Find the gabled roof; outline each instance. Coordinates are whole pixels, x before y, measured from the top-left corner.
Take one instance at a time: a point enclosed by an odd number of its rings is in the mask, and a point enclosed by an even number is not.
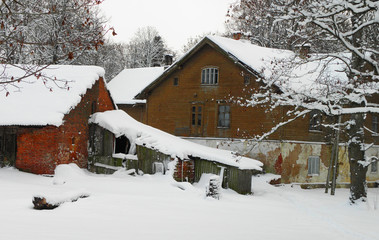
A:
[[[38,78],[35,76],[31,76],[16,84],[17,87],[10,87],[8,96],[4,91],[0,93],[0,126],[8,126],[12,125],[23,126],[40,126],[51,125],[60,126],[63,122],[64,115],[70,112],[81,100],[86,91],[92,87],[99,78],[104,76],[104,68],[92,66],[52,65],[42,71],[41,73],[53,79],[57,79],[56,83],[62,87],[58,87],[54,82],[49,81],[45,84],[42,78]],[[0,65],[0,71],[4,75],[12,76],[16,78],[25,75],[25,71],[13,66]]]
[[[205,146],[194,143],[172,135],[147,125],[140,123],[121,110],[114,110],[100,113],[96,113],[92,115],[89,121],[91,123],[95,123],[115,134],[118,137],[124,135],[130,140],[132,147],[136,144],[142,146],[153,149],[170,156],[173,158],[188,159],[191,157],[195,157],[224,164],[230,166],[238,167],[239,169],[262,170],[263,163],[257,160],[241,156],[237,156],[234,152]]]
[[[206,45],[209,45],[222,54],[227,57],[236,64],[244,68],[249,72],[257,76],[261,73],[259,71],[262,66],[260,63],[262,55],[266,55],[273,56],[277,55],[280,50],[274,49],[270,49],[257,46],[243,40],[236,40],[228,38],[217,36],[206,36],[197,44],[180,58],[176,61],[168,68],[156,79],[138,94],[136,95],[135,99],[145,99],[149,92],[163,81],[165,77],[177,69],[181,67],[181,65],[189,59],[199,50]]]
[[[324,77],[346,81],[347,77],[344,71],[344,62],[336,58],[330,57],[326,57],[320,54],[313,54],[309,61],[301,60],[293,51],[261,47],[253,44],[245,40],[238,40],[217,36],[207,36],[179,59],[154,81],[138,94],[135,98],[143,99],[171,73],[180,67],[199,50],[205,45],[209,45],[232,61],[237,65],[242,67],[259,78],[266,79],[273,77],[277,78],[278,82],[274,85],[281,89],[286,88],[290,88],[296,91],[301,91],[309,89],[310,85],[314,85],[320,78],[322,73]],[[286,72],[280,67],[285,63],[290,63],[295,61],[299,64]],[[343,54],[338,57],[349,61],[349,56]],[[280,79],[286,77],[286,83],[282,85]],[[320,85],[315,87],[320,88]],[[327,67],[324,67],[325,63]]]
[[[157,77],[163,73],[165,67],[149,67],[146,68],[125,69],[121,72],[108,83],[108,87],[114,100],[116,104],[128,104],[145,103],[147,100],[140,100],[134,99],[135,95],[142,91],[143,89],[154,81]]]

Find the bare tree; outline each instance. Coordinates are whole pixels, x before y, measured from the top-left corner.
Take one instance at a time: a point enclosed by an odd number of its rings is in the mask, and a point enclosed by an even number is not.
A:
[[[364,141],[364,134],[376,131],[364,125],[365,113],[379,113],[379,107],[371,102],[373,96],[377,96],[379,88],[379,67],[378,62],[379,58],[378,39],[379,13],[379,1],[375,0],[304,0],[294,1],[278,0],[272,5],[273,11],[282,11],[286,14],[275,17],[275,21],[290,22],[296,21],[299,25],[311,28],[338,42],[343,48],[344,52],[307,55],[302,58],[292,54],[289,58],[279,59],[269,66],[273,72],[272,76],[261,78],[266,83],[259,90],[252,93],[251,97],[245,102],[247,106],[267,105],[271,106],[270,110],[283,109],[285,118],[268,133],[257,139],[262,139],[283,126],[316,110],[333,121],[326,122],[325,126],[333,129],[340,128],[344,130],[348,150],[351,176],[350,199],[352,203],[360,200],[365,200],[367,196],[366,185],[366,178],[367,166],[371,163],[371,158],[365,156],[366,145]],[[308,38],[307,33],[304,29],[299,29],[295,34],[303,34],[302,38]],[[341,116],[342,122],[335,121]],[[310,78],[314,80],[309,83]],[[305,73],[304,69],[309,69]]]
[[[138,29],[134,36],[131,40],[126,46],[127,56],[127,67],[131,68],[144,67],[151,67],[164,65],[164,60],[165,54],[170,53],[166,46],[165,42],[154,27],[149,26]]]
[[[5,0],[1,2],[0,11],[0,60],[3,65],[3,70],[8,65],[12,65],[17,68],[25,70],[24,76],[17,77],[0,74],[0,90],[9,95],[8,87],[12,86],[17,87],[18,82],[31,75],[35,75],[42,79],[51,80],[46,76],[44,76],[42,70],[51,64],[68,64],[72,63],[79,57],[90,52],[96,51],[104,42],[104,35],[109,29],[104,29],[104,20],[98,17],[98,5],[103,1],[99,0],[69,0],[65,1],[55,0],[27,0],[23,1],[11,0]]]
[[[288,19],[288,21],[278,21],[278,18],[285,17],[287,13],[284,8],[277,7],[277,0],[238,0],[231,5],[227,12],[226,25],[229,32],[240,32],[253,43],[265,47],[294,50],[296,47],[307,43],[312,45],[312,49],[317,52],[322,52],[335,51],[340,49],[338,41],[336,41],[330,38],[323,32],[317,31],[311,26],[307,25],[303,25],[295,19]],[[283,3],[290,3],[294,1],[282,0]]]

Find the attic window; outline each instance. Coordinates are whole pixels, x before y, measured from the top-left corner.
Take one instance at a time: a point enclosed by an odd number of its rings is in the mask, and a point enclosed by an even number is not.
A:
[[[206,68],[202,69],[201,80],[201,84],[204,85],[217,85],[218,83],[218,77],[219,73],[218,72],[218,68],[214,68],[214,67],[212,68]]]
[[[177,77],[176,76],[173,80],[173,84],[174,86],[178,86],[179,82],[179,78]]]
[[[244,74],[244,83],[245,85],[249,85],[251,82],[251,78],[250,74],[246,74],[245,76]]]
[[[97,101],[93,101],[91,107],[91,114],[95,113],[97,110]]]

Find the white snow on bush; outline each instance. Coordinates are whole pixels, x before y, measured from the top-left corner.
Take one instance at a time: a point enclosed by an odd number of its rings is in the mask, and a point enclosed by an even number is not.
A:
[[[156,79],[159,75],[163,73],[165,67],[148,67],[150,68],[145,68],[125,69],[121,72],[108,83],[108,87],[111,94],[116,104],[126,104],[145,103],[147,100],[137,100],[133,98],[139,93],[147,86]]]
[[[19,125],[26,126],[35,125],[39,126],[50,125],[60,126],[63,122],[64,115],[70,112],[81,100],[87,89],[91,88],[98,79],[104,75],[104,68],[92,66],[53,65],[42,71],[42,74],[47,76],[53,79],[57,79],[58,86],[52,81],[48,81],[45,85],[42,78],[31,76],[16,84],[16,87],[10,87],[8,97],[5,91],[0,92],[0,125]],[[0,65],[0,71],[6,76],[17,78],[25,75],[25,72],[13,66]]]
[[[180,138],[141,123],[135,120],[123,111],[119,110],[114,110],[101,113],[95,113],[90,119],[90,123],[95,123],[115,134],[117,137],[124,135],[130,140],[132,147],[136,144],[152,149],[156,150],[172,157],[172,158],[187,159],[191,156],[194,157],[198,157],[202,159],[214,161],[231,166],[237,167],[241,169],[249,169],[262,170],[263,165],[260,161],[249,158],[238,156],[234,153],[230,151],[203,146]]]

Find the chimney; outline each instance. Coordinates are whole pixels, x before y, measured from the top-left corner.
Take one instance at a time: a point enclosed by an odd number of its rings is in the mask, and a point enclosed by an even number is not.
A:
[[[242,32],[237,31],[239,32],[234,32],[232,33],[234,41],[235,40],[240,40],[242,36]]]
[[[169,54],[166,54],[165,57],[165,66],[169,66],[172,65],[173,61],[173,56]]]
[[[302,45],[299,45],[295,46],[296,51],[298,54],[300,58],[304,59],[309,58],[310,51],[311,45],[312,44],[306,43]]]

